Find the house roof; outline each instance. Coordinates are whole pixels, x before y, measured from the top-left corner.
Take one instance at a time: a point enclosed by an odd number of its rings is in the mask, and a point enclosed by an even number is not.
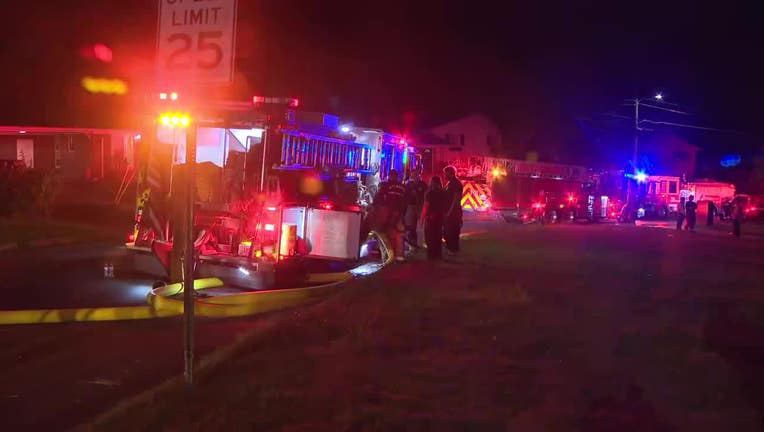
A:
[[[16,135],[20,136],[36,134],[93,134],[134,134],[138,132],[125,129],[110,129],[88,128],[57,127],[37,126],[0,126],[0,135]]]

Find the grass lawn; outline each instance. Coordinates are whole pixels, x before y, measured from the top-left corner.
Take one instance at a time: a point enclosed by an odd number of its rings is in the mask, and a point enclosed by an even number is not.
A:
[[[200,379],[193,393],[176,387],[93,426],[98,430],[131,430],[428,431],[709,430],[761,431],[764,402],[764,343],[759,342],[764,322],[764,295],[760,294],[764,256],[761,243],[622,226],[513,226],[483,222],[465,242],[463,255],[446,263],[416,261],[393,265],[373,277],[351,283],[345,290],[317,305],[272,316],[278,325],[252,334],[235,356]],[[719,256],[712,248],[724,241],[726,253]]]
[[[25,218],[0,218],[0,244],[15,243],[23,247],[36,240],[69,239],[76,241],[83,241],[116,240],[125,237],[113,237],[117,234],[114,229],[105,229],[92,224],[85,224],[52,220]]]

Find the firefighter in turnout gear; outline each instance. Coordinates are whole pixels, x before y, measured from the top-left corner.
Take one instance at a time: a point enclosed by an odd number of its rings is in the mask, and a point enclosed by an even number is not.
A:
[[[406,210],[404,218],[406,233],[406,242],[413,248],[418,248],[419,246],[417,235],[418,223],[421,215],[426,193],[428,187],[426,183],[422,181],[419,173],[415,171],[411,173],[411,177],[406,184]]]
[[[387,181],[380,184],[379,189],[374,199],[374,224],[379,232],[384,233],[392,242],[396,259],[400,261],[404,260],[403,235],[404,227],[403,222],[406,206],[406,189],[404,185],[400,183],[398,172],[394,169],[390,171]]]
[[[452,166],[446,166],[443,171],[446,181],[446,185],[444,189],[446,197],[446,203],[444,219],[444,236],[448,253],[455,255],[460,251],[459,238],[462,225],[462,215],[461,200],[463,193],[463,187],[456,175],[456,169]]]

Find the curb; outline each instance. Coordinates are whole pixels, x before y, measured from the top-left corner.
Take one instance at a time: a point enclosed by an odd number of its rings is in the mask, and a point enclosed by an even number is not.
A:
[[[17,249],[19,247],[17,243],[6,243],[4,244],[0,244],[0,252],[8,251]]]
[[[732,233],[724,230],[702,228],[698,228],[693,232],[699,235],[724,238],[733,238]],[[686,229],[676,230],[675,225],[671,224],[664,224],[642,223],[634,225],[638,228],[647,228],[658,229],[667,231],[682,232],[688,232]],[[743,232],[740,239],[749,240],[755,240],[757,241],[764,240],[764,235],[747,233]]]
[[[34,240],[26,243],[10,243],[0,244],[0,252],[3,252],[20,249],[32,249],[55,246],[70,245],[76,243],[76,240],[69,238],[55,238],[51,239]]]
[[[72,244],[76,241],[74,239],[66,238],[55,238],[51,239],[34,240],[29,242],[27,247],[33,248],[55,246]]]

